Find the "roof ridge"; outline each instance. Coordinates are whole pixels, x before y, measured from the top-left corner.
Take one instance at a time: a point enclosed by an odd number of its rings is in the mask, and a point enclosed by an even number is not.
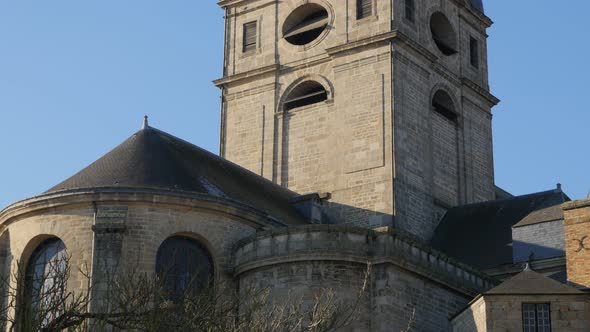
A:
[[[481,205],[490,205],[494,203],[499,203],[507,201],[524,199],[530,197],[535,196],[539,196],[548,194],[557,193],[556,189],[552,189],[550,190],[537,192],[526,194],[510,197],[500,199],[484,201],[482,202],[472,203],[463,205],[459,205],[451,208],[452,209],[459,208],[476,206]]]

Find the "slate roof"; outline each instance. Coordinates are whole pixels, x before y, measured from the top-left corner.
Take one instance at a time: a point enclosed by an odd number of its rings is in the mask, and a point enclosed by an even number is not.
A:
[[[483,0],[470,0],[471,4],[472,7],[476,10],[482,13],[484,13],[484,11]]]
[[[429,244],[435,248],[462,262],[481,269],[486,269],[512,263],[512,227],[533,212],[550,207],[558,206],[564,202],[571,200],[559,189],[492,201],[461,206],[450,209],[445,215],[439,224]]]
[[[547,222],[563,220],[563,210],[560,204],[535,211],[532,212],[524,218],[519,222],[513,226],[514,228]]]
[[[525,294],[530,295],[554,295],[585,294],[584,292],[559,282],[529,269],[524,269],[526,270],[520,273],[488,291],[483,294],[486,295],[521,295]]]
[[[84,189],[109,188],[134,188],[155,189],[212,195],[219,198],[233,200],[265,212],[282,222],[288,224],[308,224],[288,201],[299,195],[203,149],[157,129],[146,126],[108,153],[78,173],[47,191],[46,193]]]

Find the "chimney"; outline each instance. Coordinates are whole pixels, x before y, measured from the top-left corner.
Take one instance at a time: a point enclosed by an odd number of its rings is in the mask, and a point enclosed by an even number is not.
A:
[[[581,288],[590,288],[590,199],[585,199],[564,203],[562,206],[564,213],[567,274],[568,282],[573,286]]]

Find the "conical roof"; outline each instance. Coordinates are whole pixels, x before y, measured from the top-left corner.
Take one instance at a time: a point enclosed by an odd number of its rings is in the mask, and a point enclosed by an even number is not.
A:
[[[111,151],[75,175],[50,189],[46,193],[84,189],[109,188],[138,188],[206,194],[242,203],[267,213],[287,224],[300,224],[307,223],[288,201],[299,195],[214,154],[169,134],[146,125],[143,129],[137,132]]]

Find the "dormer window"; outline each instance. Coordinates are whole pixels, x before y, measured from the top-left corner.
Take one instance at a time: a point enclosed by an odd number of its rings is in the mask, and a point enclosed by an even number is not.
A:
[[[300,84],[296,87],[293,90],[285,101],[284,104],[284,109],[289,110],[305,106],[316,104],[327,100],[328,96],[326,89],[320,83],[313,81],[307,81]]]
[[[287,18],[283,26],[283,38],[290,43],[294,45],[305,45],[317,39],[328,26],[329,18],[327,10],[323,7],[317,4],[312,3],[308,3],[294,10]]]

